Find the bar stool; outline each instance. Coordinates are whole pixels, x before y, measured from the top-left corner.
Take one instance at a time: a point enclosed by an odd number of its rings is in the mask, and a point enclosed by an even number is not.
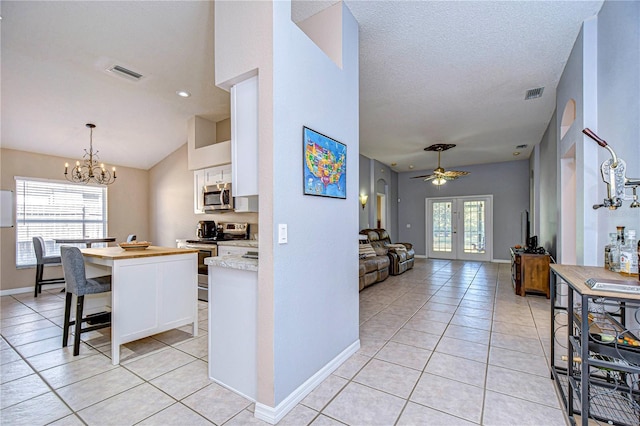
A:
[[[61,264],[61,256],[46,256],[45,253],[46,247],[43,237],[37,236],[33,238],[33,244],[37,262],[36,267],[36,273],[34,297],[37,297],[42,291],[42,286],[50,284],[64,284],[65,282],[64,277],[43,279],[45,265],[55,266]]]
[[[83,318],[84,296],[88,294],[97,294],[111,291],[111,275],[97,277],[87,279],[86,275],[83,255],[77,247],[67,246],[61,246],[61,255],[63,271],[66,282],[66,297],[62,346],[66,347],[68,342],[69,326],[75,325],[74,347],[73,354],[75,356],[79,355],[80,335],[82,333],[108,327],[111,325],[110,318],[110,313],[102,313],[88,316]],[[77,297],[75,321],[70,321],[72,299],[74,293]],[[89,328],[80,326],[85,322],[90,324]]]

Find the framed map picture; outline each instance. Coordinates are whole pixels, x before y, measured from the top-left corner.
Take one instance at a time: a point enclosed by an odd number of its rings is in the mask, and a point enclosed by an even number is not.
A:
[[[306,127],[303,127],[303,145],[304,149],[303,172],[303,190],[305,195],[325,196],[346,199],[346,158],[347,150],[346,145]]]

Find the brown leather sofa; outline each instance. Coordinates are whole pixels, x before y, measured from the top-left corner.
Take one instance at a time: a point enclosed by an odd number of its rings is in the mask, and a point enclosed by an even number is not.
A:
[[[385,229],[363,229],[359,233],[367,236],[368,240],[374,249],[383,248],[387,248],[387,255],[390,261],[390,269],[389,273],[392,275],[398,275],[403,273],[414,266],[414,262],[415,252],[410,243],[401,243],[393,244],[388,233]]]
[[[359,274],[359,290],[378,282],[385,280],[389,275],[390,258],[380,250],[377,251],[381,253],[379,255],[367,241],[363,241],[360,245]],[[371,251],[367,253],[367,247]]]

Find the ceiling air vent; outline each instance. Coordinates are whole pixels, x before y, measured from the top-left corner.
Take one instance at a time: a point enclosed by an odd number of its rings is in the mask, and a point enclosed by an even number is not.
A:
[[[525,97],[525,100],[528,100],[537,98],[541,97],[543,93],[544,87],[540,87],[536,88],[527,90]]]
[[[111,67],[105,70],[113,74],[127,79],[133,81],[138,81],[142,79],[143,75],[134,71],[128,69],[118,65],[114,65]]]
[[[528,145],[527,144],[524,144],[516,146],[516,149],[523,149],[527,148]]]

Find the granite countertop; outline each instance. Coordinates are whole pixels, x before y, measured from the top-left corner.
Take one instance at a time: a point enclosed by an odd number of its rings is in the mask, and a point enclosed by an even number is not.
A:
[[[226,268],[250,271],[258,272],[258,259],[246,258],[240,255],[226,255],[224,256],[210,257],[205,259],[205,264],[210,266],[214,266]]]
[[[221,240],[216,243],[220,246],[228,246],[247,247],[258,248],[258,241],[256,240]]]

